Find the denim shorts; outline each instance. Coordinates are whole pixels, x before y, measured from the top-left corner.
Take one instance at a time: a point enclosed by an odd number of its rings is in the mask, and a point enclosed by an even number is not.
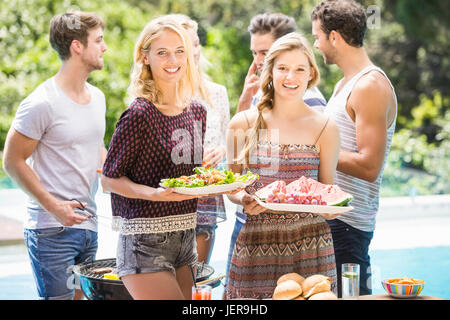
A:
[[[206,240],[213,239],[215,238],[216,229],[218,228],[217,224],[197,224],[195,229],[196,235],[206,234],[207,236]]]
[[[68,300],[73,298],[75,289],[81,289],[72,272],[74,265],[93,260],[95,260],[98,245],[97,238],[97,233],[89,230],[64,227],[51,227],[53,228],[35,229],[24,229],[24,238],[27,248],[39,297],[48,300]]]
[[[143,234],[119,235],[117,251],[117,273],[119,277],[131,274],[148,273],[167,271],[171,272],[175,275],[176,269],[186,265],[192,265],[197,261],[197,257],[195,237],[195,229],[189,229],[187,230],[161,233]]]

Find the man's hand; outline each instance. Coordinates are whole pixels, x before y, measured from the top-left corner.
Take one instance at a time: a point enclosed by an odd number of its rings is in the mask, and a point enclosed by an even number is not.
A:
[[[238,107],[238,112],[246,110],[250,108],[253,96],[257,93],[260,85],[259,78],[257,74],[257,66],[254,60],[250,67],[246,76],[243,91],[240,97]]]
[[[57,201],[49,207],[45,208],[48,212],[52,213],[55,217],[62,225],[67,226],[72,226],[78,224],[80,224],[85,221],[89,219],[89,217],[78,213],[73,210],[76,208],[84,208],[88,203],[83,203],[81,204],[77,202],[73,201]]]

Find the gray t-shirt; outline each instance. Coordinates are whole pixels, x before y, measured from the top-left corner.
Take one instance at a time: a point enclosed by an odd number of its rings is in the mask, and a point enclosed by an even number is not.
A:
[[[40,141],[27,162],[37,174],[43,187],[56,198],[60,200],[76,199],[88,203],[87,210],[90,214],[96,215],[95,195],[98,187],[98,175],[96,171],[101,165],[101,152],[105,130],[105,118],[106,106],[104,94],[97,88],[87,83],[86,84],[91,96],[91,102],[86,105],[77,104],[65,94],[52,77],[40,85],[26,98],[21,102],[12,125],[15,130],[28,137]],[[27,205],[27,216],[24,222],[24,227],[31,229],[48,228],[61,226],[54,216],[43,209],[31,196]],[[97,231],[97,219],[93,218],[72,227]]]

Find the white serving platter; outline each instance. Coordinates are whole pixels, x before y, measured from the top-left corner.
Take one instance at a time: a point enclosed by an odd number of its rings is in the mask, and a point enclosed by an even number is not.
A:
[[[174,192],[181,194],[190,195],[211,195],[224,193],[228,192],[233,191],[240,188],[244,188],[252,184],[256,180],[250,180],[246,182],[236,182],[227,184],[217,185],[212,185],[200,187],[174,187]],[[164,188],[169,188],[161,184],[159,185]]]
[[[342,214],[349,211],[355,209],[351,206],[338,206],[316,205],[289,204],[285,203],[267,203],[262,201],[256,197],[255,198],[259,205],[273,211],[296,212],[309,212],[319,214]]]

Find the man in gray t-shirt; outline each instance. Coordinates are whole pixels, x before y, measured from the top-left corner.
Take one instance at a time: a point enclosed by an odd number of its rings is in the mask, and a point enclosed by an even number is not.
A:
[[[106,152],[103,142],[105,130],[105,118],[106,106],[104,94],[97,88],[85,82],[90,73],[103,67],[103,54],[107,50],[103,38],[104,22],[93,13],[75,12],[56,16],[52,19],[50,29],[50,42],[62,61],[61,68],[57,74],[40,85],[27,97],[21,102],[6,139],[4,153],[4,169],[30,197],[27,207],[27,217],[24,223],[25,242],[27,246],[40,299],[61,299],[82,298],[81,290],[74,290],[71,271],[73,265],[94,258],[97,250],[97,226],[95,196],[98,185],[97,169],[101,168]]]

